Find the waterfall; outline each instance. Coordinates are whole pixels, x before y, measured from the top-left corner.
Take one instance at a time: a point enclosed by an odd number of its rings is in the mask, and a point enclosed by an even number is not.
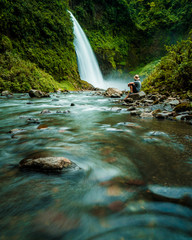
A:
[[[77,57],[78,66],[80,77],[81,79],[86,81],[94,86],[99,88],[103,88],[104,87],[104,83],[102,74],[100,70],[99,66],[93,51],[87,38],[83,30],[71,12],[69,12],[71,16],[73,22],[74,30],[74,36],[75,36],[74,40],[74,44]]]

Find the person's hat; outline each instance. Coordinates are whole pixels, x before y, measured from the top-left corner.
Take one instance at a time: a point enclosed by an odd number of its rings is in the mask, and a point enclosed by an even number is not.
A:
[[[135,78],[139,78],[139,75],[136,74],[134,77]]]

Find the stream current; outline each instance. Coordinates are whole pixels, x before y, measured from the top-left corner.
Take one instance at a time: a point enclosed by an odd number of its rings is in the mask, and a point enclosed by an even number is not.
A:
[[[1,133],[0,138],[1,153],[0,158],[0,204],[0,240],[36,240],[52,239],[73,240],[126,240],[159,240],[169,239],[185,240],[192,239],[192,147],[192,130],[191,125],[173,121],[161,121],[154,119],[144,119],[131,116],[127,111],[126,107],[119,106],[111,99],[95,95],[91,92],[75,92],[67,94],[52,94],[50,98],[30,99],[28,95],[16,94],[10,99],[0,97],[0,129]],[[45,173],[30,171],[21,171],[18,166],[20,161],[31,156],[63,156],[74,162],[79,168],[70,169],[59,174]],[[28,118],[39,119],[40,123],[27,123]],[[48,109],[51,113],[41,114],[43,109]],[[14,133],[8,132],[13,129],[22,129]]]

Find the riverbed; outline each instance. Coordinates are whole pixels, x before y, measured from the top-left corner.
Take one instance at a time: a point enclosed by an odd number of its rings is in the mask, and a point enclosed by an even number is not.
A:
[[[1,148],[0,163],[0,183],[1,195],[0,224],[1,240],[18,240],[48,239],[82,240],[95,239],[120,240],[129,239],[158,240],[171,239],[184,240],[192,238],[192,204],[192,126],[185,123],[173,121],[141,118],[132,116],[128,113],[126,106],[119,105],[112,99],[96,95],[92,92],[73,92],[65,93],[51,94],[51,98],[32,99],[26,94],[15,94],[13,98],[0,97],[0,104],[0,144]],[[19,169],[18,164],[23,159],[35,156],[47,156],[66,157],[75,163],[77,167],[58,173],[27,171]]]

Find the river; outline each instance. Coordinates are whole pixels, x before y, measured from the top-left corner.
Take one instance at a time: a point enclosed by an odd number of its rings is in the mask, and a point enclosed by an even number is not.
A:
[[[50,98],[30,99],[28,95],[16,94],[10,99],[0,97],[0,129],[1,133],[0,138],[1,151],[0,160],[0,200],[1,204],[0,213],[0,240],[45,240],[59,239],[66,240],[114,240],[154,240],[163,240],[167,239],[187,240],[192,238],[192,207],[191,203],[192,195],[192,129],[191,125],[179,122],[153,119],[146,119],[130,116],[125,107],[119,106],[111,99],[95,95],[91,92],[73,92],[66,94],[52,94]],[[78,167],[58,174],[19,170],[18,164],[22,159],[37,156],[63,156],[74,162]],[[39,119],[40,123],[27,123],[28,118]],[[16,134],[9,132],[13,129],[20,129]],[[48,109],[51,113],[41,114],[44,109]]]

